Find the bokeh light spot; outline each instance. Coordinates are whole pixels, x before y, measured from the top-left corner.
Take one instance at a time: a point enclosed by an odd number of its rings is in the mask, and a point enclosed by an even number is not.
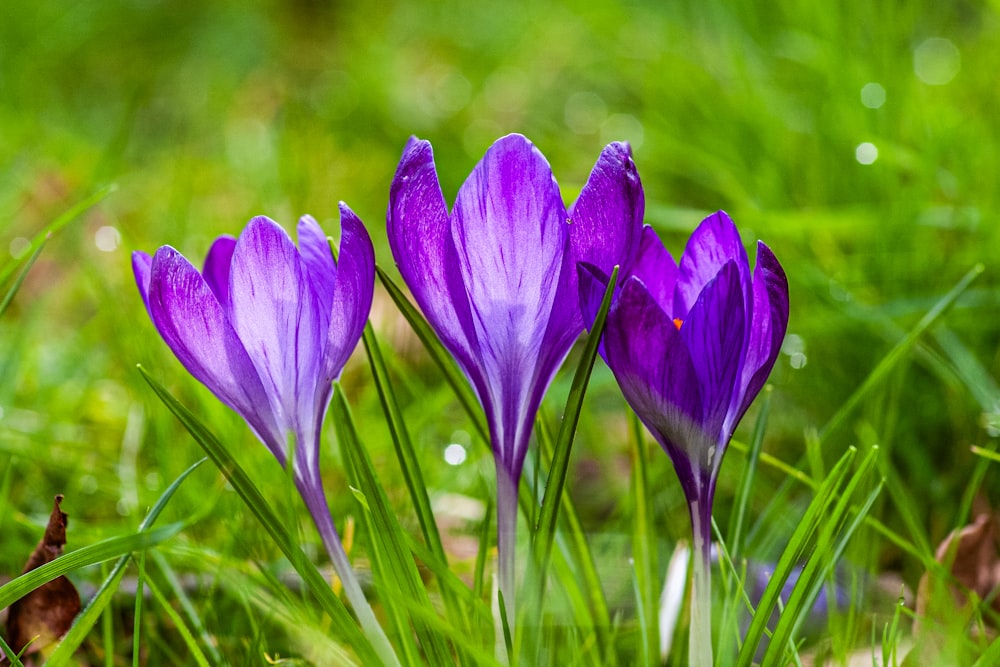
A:
[[[878,157],[878,149],[872,142],[863,142],[856,147],[855,154],[856,159],[860,164],[869,165],[875,162]]]
[[[950,82],[959,72],[961,65],[961,56],[957,47],[948,39],[935,37],[925,40],[914,50],[913,59],[915,74],[920,80],[929,85],[944,85]]]
[[[113,252],[118,248],[121,241],[121,234],[114,226],[102,226],[96,231],[94,241],[97,248],[104,252]]]
[[[870,109],[877,109],[883,106],[886,100],[886,90],[882,85],[876,82],[869,82],[864,85],[861,90],[861,100],[863,105]]]
[[[457,466],[465,462],[467,458],[467,453],[465,448],[463,445],[456,443],[451,443],[444,449],[444,459],[446,463],[453,466]]]

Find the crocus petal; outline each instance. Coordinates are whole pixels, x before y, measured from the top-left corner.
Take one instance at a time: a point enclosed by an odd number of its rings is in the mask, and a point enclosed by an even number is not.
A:
[[[598,268],[590,263],[582,262],[577,267],[580,305],[584,321],[588,323],[588,329],[591,327],[598,314],[610,277],[606,275]]]
[[[280,461],[284,463],[284,437],[273,416],[267,394],[252,361],[207,282],[183,256],[171,247],[165,246],[157,251],[151,263],[149,286],[149,306],[151,319],[166,343],[189,372],[212,391],[220,400],[241,415]]]
[[[459,190],[452,218],[452,234],[461,275],[467,291],[479,347],[478,359],[488,383],[488,396],[480,396],[484,405],[501,406],[503,413],[495,427],[501,430],[498,455],[509,466],[518,466],[527,445],[532,379],[538,374],[542,343],[553,307],[579,308],[575,299],[564,304],[553,303],[567,246],[566,212],[547,161],[532,144],[520,135],[508,135],[493,144]]]
[[[457,256],[451,236],[448,212],[439,183],[429,142],[411,138],[405,148],[390,189],[387,228],[388,242],[401,275],[430,324],[462,368],[476,384],[482,385],[482,377],[473,361],[475,335],[468,300],[458,267]]]
[[[325,373],[328,382],[336,378],[340,373],[361,336],[368,318],[372,303],[375,273],[375,262],[373,245],[363,223],[345,203],[341,202],[341,236],[336,287],[333,293],[332,314],[327,335],[327,347],[325,363]]]
[[[687,449],[692,457],[698,460],[698,446],[707,440],[700,426],[703,407],[697,372],[684,340],[669,316],[661,310],[640,280],[633,277],[626,281],[619,297],[609,313],[604,337],[608,362],[630,406],[663,446],[669,443]]]
[[[236,242],[235,237],[224,235],[217,238],[210,248],[203,266],[202,275],[224,310],[228,311],[229,305],[229,288],[231,261]]]
[[[148,313],[150,309],[149,302],[149,290],[152,259],[148,254],[141,251],[134,251],[131,256],[133,272],[140,295]]]
[[[319,305],[297,249],[284,229],[266,217],[256,217],[250,221],[238,239],[232,261],[231,288],[231,321],[259,374],[279,423],[295,435],[300,449],[296,462],[307,468],[314,463],[316,440],[317,391],[326,390],[319,379],[326,333],[320,326],[323,319],[319,311]]]
[[[577,283],[578,277],[577,266],[580,261],[592,265],[602,275],[609,276],[617,264],[623,273],[630,266],[637,251],[644,210],[644,196],[640,180],[628,144],[614,142],[605,147],[598,159],[580,195],[569,211],[570,251],[564,255],[554,308],[543,345],[543,365],[556,370],[582,329],[581,324],[590,330],[597,310],[588,315],[589,305],[577,301],[582,291]],[[600,295],[597,300],[597,309],[600,304]]]
[[[774,365],[787,329],[789,313],[788,282],[782,267],[770,249],[763,242],[758,242],[757,257],[753,283],[754,307],[747,349],[747,356],[741,376],[741,391],[737,397],[738,401],[731,419],[733,426],[739,421],[763,386]]]
[[[337,282],[337,266],[327,237],[318,223],[312,216],[306,215],[300,218],[297,227],[298,245],[301,258],[319,303],[319,310],[328,319],[332,310],[333,297]]]
[[[646,224],[642,229],[638,252],[630,272],[644,283],[652,296],[665,312],[676,317],[682,317],[684,313],[674,314],[674,294],[677,283],[678,273],[677,264],[652,227]]]
[[[746,337],[745,299],[736,262],[730,261],[723,266],[717,275],[705,285],[681,326],[680,333],[686,344],[698,376],[702,395],[704,414],[701,422],[706,433],[714,435],[717,442],[724,445],[732,433],[723,433],[724,423],[742,366]]]
[[[583,261],[594,265],[609,276],[615,264],[620,264],[624,270],[629,265],[637,250],[644,212],[644,195],[640,179],[628,145],[614,141],[603,150],[577,200],[569,210],[572,257],[575,262]]]
[[[750,280],[749,263],[736,226],[725,212],[719,211],[702,221],[692,234],[681,257],[673,311],[675,317],[684,318],[707,282],[716,276],[724,264],[731,260],[735,261],[739,270],[740,282],[749,291]]]

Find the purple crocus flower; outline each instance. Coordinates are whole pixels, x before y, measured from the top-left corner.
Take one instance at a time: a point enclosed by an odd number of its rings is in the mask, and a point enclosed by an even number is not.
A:
[[[603,355],[632,408],[670,457],[688,501],[694,534],[695,600],[701,600],[705,634],[696,641],[709,642],[708,587],[712,503],[721,460],[736,426],[764,384],[776,360],[787,326],[789,310],[787,281],[781,265],[767,246],[758,241],[756,266],[752,274],[737,228],[722,210],[706,218],[693,233],[678,265],[648,225],[643,229],[638,256],[626,272],[609,312],[603,339]],[[592,321],[607,281],[605,272],[596,266],[580,266],[582,306]],[[710,662],[711,644],[690,651],[694,657],[707,648]],[[692,617],[692,642],[699,623]]]
[[[350,600],[366,629],[381,633],[358,584],[338,536],[326,502],[319,466],[320,431],[332,393],[332,382],[337,379],[362,334],[371,306],[374,284],[374,251],[364,224],[345,204],[341,204],[342,230],[339,260],[335,260],[327,238],[314,218],[305,215],[298,223],[299,248],[280,225],[263,216],[251,219],[238,239],[223,235],[212,244],[201,273],[173,247],[161,246],[152,257],[138,250],[132,254],[133,271],[141,295],[154,326],[185,368],[228,406],[239,414],[284,467],[292,457],[294,481],[310,512]]]
[[[387,218],[389,242],[399,270],[429,322],[470,381],[486,413],[497,472],[499,580],[509,611],[513,609],[514,556],[512,551],[517,511],[517,488],[537,409],[556,371],[583,327],[578,298],[576,263],[585,260],[609,272],[614,265],[628,261],[637,247],[644,207],[642,188],[627,144],[613,143],[604,149],[577,201],[567,211],[547,160],[527,138],[513,133],[494,142],[460,189],[450,214],[439,184],[430,143],[412,137],[406,146],[391,187]]]

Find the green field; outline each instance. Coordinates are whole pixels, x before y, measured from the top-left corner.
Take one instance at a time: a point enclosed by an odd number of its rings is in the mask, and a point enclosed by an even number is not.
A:
[[[821,485],[853,446],[841,488],[854,479],[838,529],[853,531],[840,549],[812,537],[824,579],[854,601],[794,625],[787,650],[768,653],[771,663],[899,664],[914,644],[926,664],[997,663],[998,612],[988,573],[1000,558],[1000,531],[988,535],[985,557],[973,567],[988,580],[973,604],[957,614],[939,589],[921,631],[912,632],[919,579],[929,569],[951,581],[933,553],[948,534],[1000,502],[996,436],[1000,434],[999,125],[1000,3],[629,2],[365,3],[117,0],[69,2],[11,0],[0,9],[0,298],[17,289],[0,322],[0,576],[16,577],[39,539],[56,493],[70,517],[66,553],[135,533],[150,507],[205,452],[145,382],[137,363],[213,431],[261,491],[265,502],[324,576],[330,572],[318,535],[288,476],[242,421],[185,371],[151,325],[132,276],[130,253],[171,244],[199,266],[214,237],[238,233],[252,216],[266,214],[289,229],[308,212],[336,239],[341,199],[361,217],[373,238],[378,265],[399,282],[385,234],[389,186],[408,137],[430,140],[448,202],[494,139],[513,131],[526,135],[548,158],[568,205],[578,194],[603,146],[614,140],[630,141],[645,191],[647,219],[677,258],[701,218],[723,208],[739,226],[746,246],[762,238],[782,262],[791,287],[788,336],[769,383],[741,423],[721,471],[714,515],[721,536],[729,539],[744,516],[734,560],[716,573],[714,627],[718,665],[733,663],[746,620],[739,575],[778,561]],[[70,574],[86,604],[112,570],[118,555],[137,549],[67,663],[104,665],[243,664],[349,664],[357,655],[259,520],[211,461],[183,480],[154,526],[175,526],[146,550],[136,541]],[[670,555],[691,530],[684,498],[667,455],[642,431],[645,488],[635,488],[636,424],[610,371],[597,359],[571,455],[547,604],[524,623],[519,664],[658,664],[655,609]],[[452,577],[488,613],[492,572],[494,475],[490,445],[379,282],[371,317],[441,531]],[[416,610],[371,582],[373,543],[356,477],[346,464],[344,435],[330,414],[323,433],[322,470],[332,515],[342,535],[353,531],[351,558],[385,627],[411,613],[465,665],[488,664],[494,655],[494,624],[469,610],[466,629],[445,609],[439,577],[417,552],[430,600]],[[415,545],[425,544],[364,350],[359,344],[339,383],[394,514]],[[538,427],[551,447],[586,340],[583,335],[545,396]],[[518,559],[527,563],[542,479],[523,480]],[[580,577],[580,544],[592,560],[607,615],[594,614]],[[688,665],[685,611],[667,665]],[[391,640],[429,661],[428,646],[389,630]],[[547,470],[550,454],[533,438],[528,468]],[[456,466],[444,460],[448,444],[462,444],[467,458]],[[764,427],[760,461],[748,455],[757,423]],[[54,229],[20,284],[16,281],[54,223]]]

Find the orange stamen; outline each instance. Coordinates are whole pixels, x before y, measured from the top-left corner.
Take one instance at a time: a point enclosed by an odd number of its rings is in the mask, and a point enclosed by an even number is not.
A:
[[[683,320],[679,318],[674,318],[673,321],[674,325],[676,326],[677,330],[680,330],[683,323]]]

